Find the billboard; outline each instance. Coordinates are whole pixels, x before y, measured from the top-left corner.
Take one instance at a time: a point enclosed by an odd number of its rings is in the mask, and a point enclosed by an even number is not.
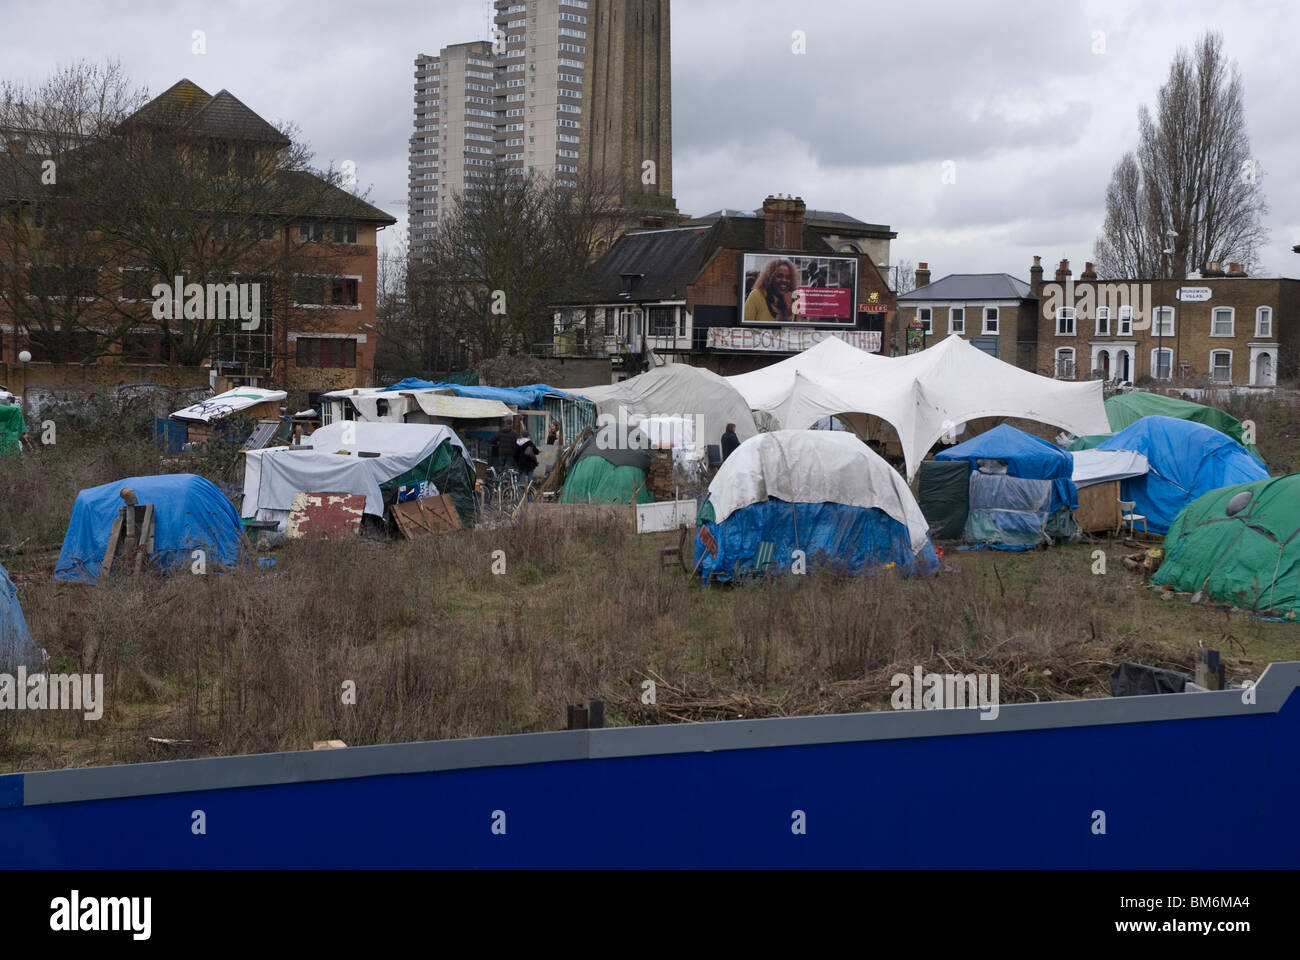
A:
[[[744,257],[741,286],[742,322],[746,324],[802,323],[854,325],[855,321],[854,307],[857,301],[857,260],[853,258],[796,256],[746,253]]]

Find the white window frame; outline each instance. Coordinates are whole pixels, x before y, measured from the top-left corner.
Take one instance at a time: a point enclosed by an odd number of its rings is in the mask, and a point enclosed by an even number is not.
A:
[[[949,313],[948,333],[951,334],[965,335],[965,308],[949,306]],[[956,323],[955,313],[960,314],[960,329],[958,329]]]
[[[1095,336],[1111,336],[1110,323],[1110,308],[1107,306],[1101,306],[1096,309],[1095,326]]]
[[[1233,349],[1215,349],[1210,351],[1209,376],[1211,382],[1231,384],[1233,381]],[[1226,354],[1228,358],[1227,367],[1227,380],[1217,380],[1214,375],[1215,367],[1215,356],[1220,354]]]
[[[1172,380],[1173,349],[1168,347],[1151,348],[1150,355],[1150,374],[1153,379],[1158,380]],[[1158,355],[1163,353],[1168,355],[1169,365],[1169,375],[1165,377],[1159,376],[1159,368]]]
[[[1167,338],[1175,336],[1176,332],[1174,308],[1170,306],[1159,306],[1154,308],[1151,336],[1159,338]],[[1168,329],[1163,327],[1164,319],[1168,315]]]
[[[1218,306],[1212,308],[1211,313],[1210,336],[1213,338],[1231,338],[1235,337],[1235,308],[1231,307]],[[1219,333],[1215,332],[1216,319],[1220,313],[1226,311],[1228,315],[1228,321],[1229,333]]]
[[[917,319],[922,324],[923,332],[928,335],[933,335],[933,307],[917,307]],[[927,315],[922,317],[923,312]]]
[[[1058,307],[1056,318],[1056,335],[1072,337],[1077,336],[1077,326],[1076,322],[1075,309],[1071,307]],[[1064,332],[1063,323],[1067,319],[1070,326],[1069,332]]]
[[[1054,353],[1054,366],[1053,377],[1057,379],[1075,379],[1077,375],[1077,353],[1075,347],[1057,347]],[[1069,376],[1062,375],[1062,363],[1066,358],[1067,353],[1070,366]]]
[[[1000,308],[995,306],[985,306],[982,311],[982,323],[981,325],[982,335],[1000,335]],[[990,326],[990,311],[992,314],[992,329]]]
[[[1133,317],[1134,311],[1132,306],[1121,306],[1118,308],[1117,329],[1117,336],[1132,336],[1132,331]]]
[[[1273,311],[1271,306],[1260,306],[1256,309],[1255,332],[1255,336],[1261,338],[1273,338]],[[1267,317],[1267,328],[1262,327],[1261,321],[1263,317]]]

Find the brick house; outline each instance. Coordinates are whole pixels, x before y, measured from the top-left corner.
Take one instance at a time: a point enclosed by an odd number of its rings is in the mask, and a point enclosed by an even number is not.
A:
[[[1199,379],[1239,386],[1274,386],[1279,378],[1296,377],[1300,358],[1300,279],[1250,277],[1234,262],[1221,271],[1216,263],[1188,280],[1099,280],[1091,262],[1075,281],[1068,260],[1061,260],[1050,283],[1044,284],[1042,266],[1036,256],[1031,273],[1031,292],[1038,301],[1038,374],[1066,379],[1084,379],[1095,376],[1132,383],[1147,376],[1156,380]]]
[[[163,276],[140,246],[102,245],[114,259],[97,259],[96,228],[81,232],[83,261],[76,271],[31,266],[40,257],[24,255],[65,241],[48,217],[55,201],[27,171],[38,170],[43,156],[23,138],[11,136],[0,156],[0,204],[8,206],[17,228],[1,253],[10,287],[0,299],[0,361],[15,361],[24,350],[35,360],[66,361],[68,323],[57,317],[39,329],[14,311],[44,295],[51,301],[86,303],[76,322],[76,334],[86,344],[85,357],[99,363],[199,364],[236,381],[307,392],[371,385],[374,369],[378,232],[397,219],[305,170],[285,168],[276,161],[292,144],[281,132],[224,89],[214,96],[184,79],[133,113],[113,131],[124,142],[170,145],[186,172],[218,184],[263,181],[264,191],[254,196],[287,198],[283,208],[266,205],[209,223],[212,237],[231,237],[237,229],[252,240],[219,278],[183,259],[177,270],[188,292],[192,279],[207,280],[207,310],[211,310],[213,286],[257,287],[260,297],[258,321],[252,330],[232,321],[203,343],[207,356],[178,356],[177,336],[159,322],[157,285],[175,286],[173,276]],[[153,194],[131,196],[122,209],[147,206]],[[206,216],[187,208],[177,221],[207,223]],[[58,203],[77,204],[78,196],[65,187]],[[202,322],[225,322],[224,301],[223,312]],[[129,184],[144,192],[152,188],[143,181]]]
[[[556,356],[604,353],[612,358],[612,376],[620,380],[646,370],[654,361],[688,363],[728,375],[756,369],[798,352],[831,335],[876,353],[888,344],[897,301],[874,260],[895,235],[884,226],[866,224],[843,215],[822,212],[810,223],[802,198],[767,197],[760,212],[722,211],[672,229],[634,232],[623,235],[591,270],[592,295],[585,301],[556,305]],[[761,272],[772,263],[776,272],[788,263],[798,274],[793,283],[802,293],[793,312],[782,316],[746,310]]]
[[[898,297],[898,323],[894,348],[901,354],[907,352],[906,331],[916,322],[923,336],[922,348],[933,345],[951,335],[960,336],[981,350],[1008,363],[1033,372],[1037,366],[1038,305],[1029,284],[1008,274],[951,274],[931,283],[928,263],[920,262],[915,275],[915,289]]]

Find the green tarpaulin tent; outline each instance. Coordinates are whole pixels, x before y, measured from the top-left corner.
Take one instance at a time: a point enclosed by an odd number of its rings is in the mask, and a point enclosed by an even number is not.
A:
[[[0,404],[0,455],[18,454],[20,450],[20,438],[27,427],[20,407],[13,404]]]
[[[650,463],[649,441],[637,428],[625,429],[621,434],[611,427],[587,431],[580,439],[565,478],[560,503],[623,504],[653,502],[653,496],[647,487],[647,474]]]
[[[1223,411],[1216,408],[1172,397],[1140,391],[1134,391],[1113,396],[1104,402],[1109,424],[1113,432],[1119,432],[1145,416],[1164,416],[1201,423],[1225,434],[1240,442],[1255,458],[1264,463],[1262,456],[1254,445],[1246,442],[1246,432],[1241,422]]]
[[[1254,611],[1271,611],[1289,618],[1300,617],[1300,473],[1217,489],[1191,502],[1178,514],[1164,540],[1165,558],[1151,582],[1186,592],[1203,591],[1209,598]]]

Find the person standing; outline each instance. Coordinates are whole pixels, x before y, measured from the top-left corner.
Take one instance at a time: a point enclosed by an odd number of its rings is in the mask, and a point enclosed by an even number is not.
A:
[[[728,423],[724,432],[721,438],[721,448],[722,460],[725,461],[735,449],[739,446],[741,442],[735,432],[735,423]]]
[[[539,461],[540,450],[529,437],[525,428],[516,440],[515,453],[515,466],[526,482],[531,484],[533,482],[534,472],[538,465]]]

